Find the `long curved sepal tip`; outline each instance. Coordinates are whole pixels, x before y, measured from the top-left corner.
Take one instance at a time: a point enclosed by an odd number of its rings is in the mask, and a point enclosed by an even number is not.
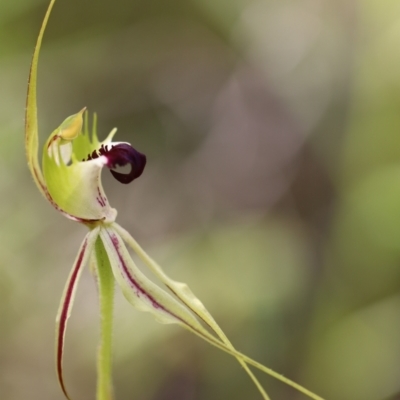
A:
[[[107,253],[113,272],[115,278],[127,300],[137,309],[141,311],[149,312],[154,316],[156,320],[162,323],[176,323],[184,325],[189,324],[194,330],[204,329],[192,313],[188,310],[168,293],[154,283],[141,272],[132,259],[123,241],[116,231],[113,229],[113,225],[101,228],[100,235]]]
[[[201,300],[196,297],[187,284],[176,281],[167,276],[161,267],[147,254],[130,234],[123,228],[119,225],[115,223],[114,226],[115,230],[121,237],[132,249],[138,256],[141,260],[160,281],[171,291],[174,296],[184,304],[208,326],[211,328],[224,343],[233,350],[235,350],[232,344],[201,301]],[[264,400],[270,400],[270,398],[258,380],[244,361],[237,357],[238,362],[244,369],[257,388]]]
[[[46,12],[37,40],[31,64],[28,81],[28,86],[26,103],[25,126],[25,143],[26,155],[28,162],[28,166],[35,182],[40,192],[47,198],[48,198],[47,188],[40,166],[38,158],[38,148],[39,142],[38,133],[37,110],[37,81],[38,61],[43,37],[55,0],[51,0]]]
[[[221,341],[218,340],[206,331],[193,330],[189,325],[183,326],[218,348],[223,351],[235,357],[245,370],[254,383],[265,400],[269,400],[269,397],[257,379],[247,365],[250,365],[292,387],[311,398],[317,400],[323,400],[323,398],[267,367],[259,363],[239,352],[235,349],[219,326],[200,300],[194,294],[185,283],[178,282],[168,277],[159,265],[147,254],[130,234],[118,224],[114,223],[113,228],[132,249],[149,269],[173,294],[178,299],[195,315],[217,334]]]
[[[67,399],[70,400],[69,396],[66,389],[63,376],[63,354],[66,328],[68,319],[70,315],[74,300],[77,287],[83,268],[88,262],[90,256],[93,250],[94,245],[99,233],[100,228],[97,227],[88,233],[85,237],[66,283],[58,311],[56,321],[56,370],[59,383],[64,394]]]

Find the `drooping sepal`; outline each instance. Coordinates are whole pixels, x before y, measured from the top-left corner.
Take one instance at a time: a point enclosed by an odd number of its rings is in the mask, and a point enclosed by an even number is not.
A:
[[[57,376],[62,390],[67,399],[70,399],[65,386],[63,375],[63,354],[66,328],[68,319],[70,315],[73,304],[78,283],[84,266],[86,265],[93,250],[94,245],[98,236],[100,228],[98,226],[87,234],[81,246],[73,266],[66,283],[63,294],[61,298],[60,304],[56,319],[56,366]]]
[[[235,351],[234,347],[212,316],[198,297],[197,298],[186,283],[176,281],[170,278],[156,262],[148,255],[131,235],[126,230],[116,223],[113,226],[115,230],[128,245],[138,256],[141,260],[150,270],[172,293],[176,298],[180,301],[211,329],[212,329],[225,345],[232,350]],[[261,394],[264,400],[271,400],[256,377],[244,361],[240,357],[236,357],[238,362],[242,366]]]
[[[200,300],[194,294],[185,283],[178,282],[168,277],[159,265],[151,258],[147,254],[127,231],[116,223],[113,223],[112,229],[121,239],[127,243],[149,269],[173,294],[176,299],[183,303],[187,310],[194,314],[209,327],[218,337],[213,336],[196,320],[197,325],[192,325],[186,321],[181,325],[214,346],[236,358],[246,371],[265,400],[269,400],[269,397],[249,367],[250,366],[254,367],[269,375],[294,388],[300,392],[315,400],[324,400],[319,396],[291,380],[269,368],[259,363],[236,350]]]
[[[168,293],[159,287],[149,279],[141,272],[132,259],[122,240],[111,226],[101,228],[100,235],[108,256],[113,272],[115,278],[127,300],[137,309],[141,311],[150,312],[160,323],[176,323],[184,325],[190,325],[195,329],[202,330],[203,328],[192,314],[183,305],[178,302]]]

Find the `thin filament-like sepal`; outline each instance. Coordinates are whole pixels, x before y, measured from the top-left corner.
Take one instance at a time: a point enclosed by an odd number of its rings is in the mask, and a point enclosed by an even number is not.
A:
[[[63,375],[63,354],[66,328],[68,319],[70,315],[74,300],[77,287],[83,268],[88,261],[99,232],[99,228],[95,228],[87,234],[81,246],[71,271],[67,280],[61,300],[56,320],[56,370],[58,379],[62,390],[66,398],[70,400],[65,385]]]
[[[206,331],[193,330],[189,325],[183,326],[218,348],[235,357],[244,368],[257,387],[265,400],[269,398],[262,386],[246,364],[250,365],[294,388],[313,399],[318,400],[324,399],[280,374],[237,351],[230,342],[201,301],[197,298],[186,284],[175,281],[168,277],[159,265],[146,253],[129,233],[115,222],[113,226],[115,230],[132,249],[157,278],[170,289],[173,294],[184,304],[199,318],[216,333],[221,340],[218,340]]]
[[[189,324],[195,329],[203,329],[201,325],[192,313],[176,300],[171,295],[151,281],[141,272],[132,259],[121,238],[114,230],[113,225],[106,227],[100,230],[100,235],[109,258],[115,279],[121,288],[128,301],[136,308],[141,311],[150,312],[160,323],[168,323]]]
[[[159,265],[147,254],[130,234],[123,228],[119,225],[115,223],[114,226],[115,230],[120,234],[122,238],[132,249],[139,257],[142,261],[150,270],[173,294],[173,295],[183,303],[208,326],[214,331],[217,335],[230,349],[235,350],[233,346],[227,337],[203,304],[194,294],[188,286],[184,283],[175,281],[168,277]],[[245,362],[241,359],[237,358],[238,361],[252,380],[259,391],[265,400],[271,400],[260,383]]]

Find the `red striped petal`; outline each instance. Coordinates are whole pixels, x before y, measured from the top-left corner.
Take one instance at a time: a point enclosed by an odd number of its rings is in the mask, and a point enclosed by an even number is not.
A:
[[[65,335],[67,323],[73,304],[77,287],[83,268],[88,261],[89,257],[92,252],[94,244],[97,238],[99,231],[98,227],[87,234],[82,244],[72,269],[67,280],[61,300],[56,320],[56,367],[58,380],[62,390],[66,398],[70,399],[66,389],[63,377],[63,359]]]

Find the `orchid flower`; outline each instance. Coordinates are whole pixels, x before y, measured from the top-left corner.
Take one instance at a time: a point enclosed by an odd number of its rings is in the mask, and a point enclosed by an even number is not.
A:
[[[169,278],[159,265],[144,251],[128,232],[115,222],[117,213],[110,205],[101,183],[101,172],[104,167],[108,167],[115,179],[124,184],[128,184],[141,175],[146,163],[146,157],[127,143],[113,141],[116,129],[112,131],[104,141],[100,142],[96,132],[96,117],[93,118],[93,126],[89,130],[89,118],[85,108],[64,120],[60,126],[51,133],[43,148],[41,167],[38,158],[39,139],[38,134],[36,93],[38,61],[43,35],[55,0],[51,0],[39,33],[30,70],[27,96],[25,145],[29,169],[39,190],[48,201],[67,218],[86,225],[89,230],[83,241],[65,286],[56,320],[56,371],[61,388],[66,398],[70,399],[63,377],[63,353],[66,328],[80,276],[85,265],[89,264],[97,282],[100,302],[101,331],[97,365],[98,374],[97,400],[109,400],[113,399],[111,376],[111,349],[114,283],[118,284],[126,298],[136,309],[151,313],[158,322],[178,324],[211,344],[236,358],[256,385],[263,399],[270,399],[249,366],[254,367],[280,380],[316,400],[322,399],[301,386],[253,360],[236,350],[199,299],[193,294],[187,285]],[[152,274],[164,284],[168,292],[154,283],[140,271],[131,257],[128,248],[135,253]],[[116,166],[130,166],[130,172],[124,173],[115,171]]]

